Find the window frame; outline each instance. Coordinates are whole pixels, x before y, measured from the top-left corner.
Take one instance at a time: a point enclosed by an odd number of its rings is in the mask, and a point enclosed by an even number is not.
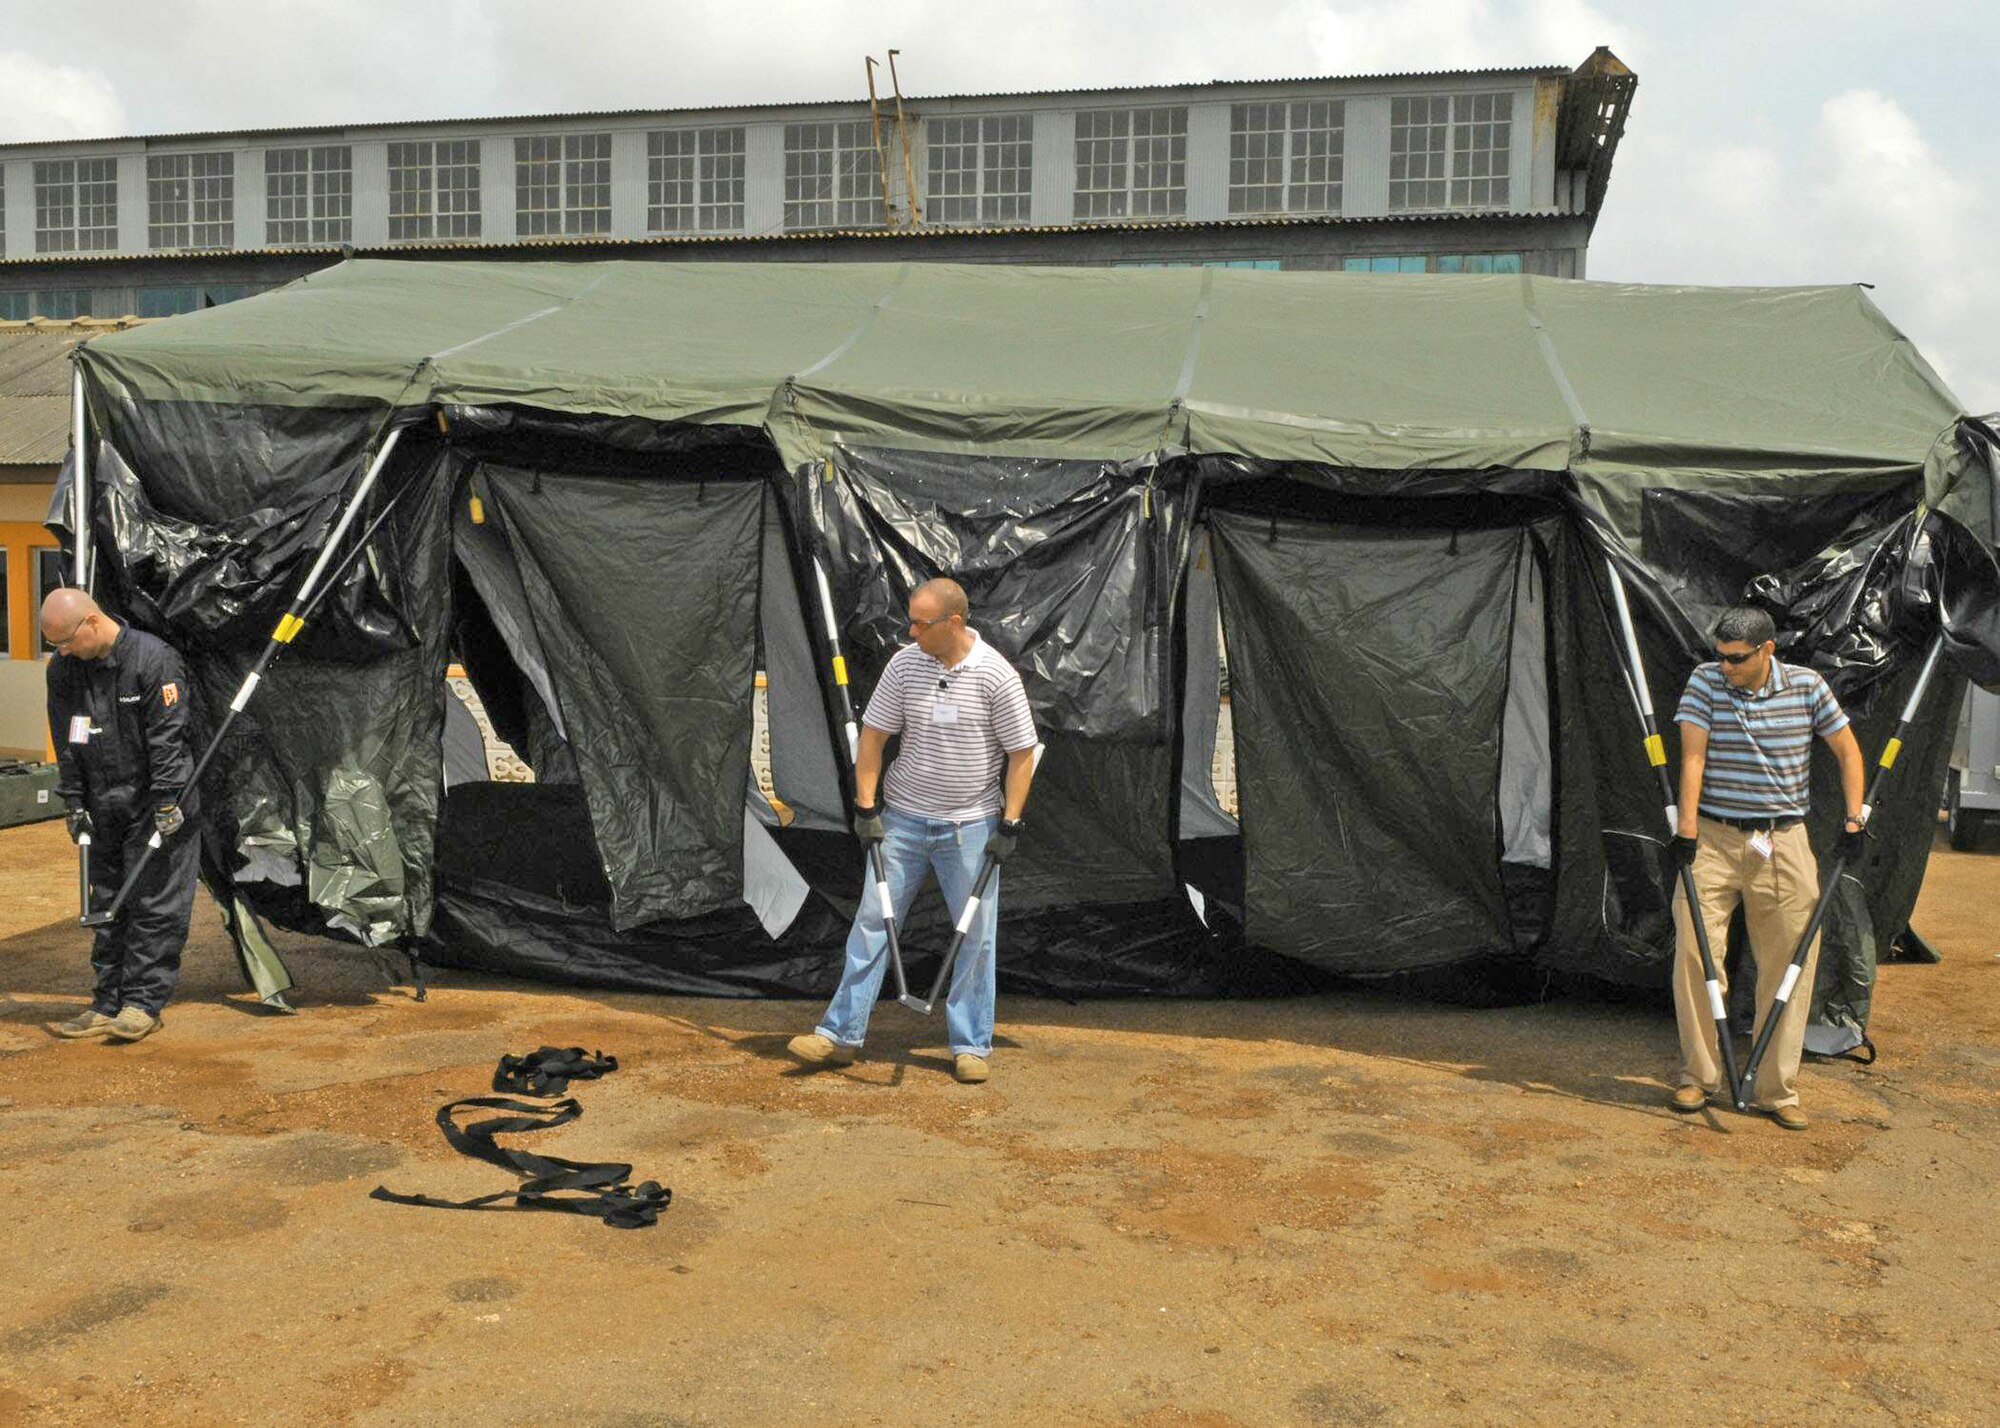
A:
[[[148,249],[159,251],[229,250],[235,246],[234,151],[197,150],[147,155]]]
[[[268,246],[332,246],[352,241],[353,182],[353,146],[346,144],[289,146],[265,149],[266,205],[266,242]]]
[[[612,230],[612,136],[609,131],[545,133],[515,136],[515,237],[520,238],[584,238],[609,236]],[[535,206],[526,201],[531,194],[544,200]]]
[[[1231,216],[1292,213],[1339,215],[1344,204],[1345,99],[1310,98],[1259,100],[1231,104],[1227,209]],[[1325,153],[1311,153],[1314,135],[1331,135]],[[1276,191],[1276,206],[1262,205],[1252,196]],[[1252,111],[1261,111],[1265,117],[1262,127],[1251,127]],[[1251,152],[1256,140],[1264,140],[1267,151],[1258,155]],[[1253,183],[1252,164],[1267,166]],[[1311,165],[1317,162],[1324,166],[1318,178],[1311,175]],[[1324,193],[1317,203],[1305,196],[1315,189]]]
[[[651,130],[647,135],[647,231],[653,233],[743,232],[746,221],[747,159],[747,126],[728,125]]]
[[[100,156],[33,161],[31,170],[35,215],[35,252],[41,253],[99,252],[116,250],[118,234],[117,158]],[[59,213],[61,222],[52,221]]]
[[[928,119],[925,132],[926,182],[924,214],[927,222],[942,226],[965,227],[1025,225],[1032,222],[1034,119],[1032,111],[981,115],[947,115]],[[939,185],[948,174],[970,178],[954,192],[944,192]],[[944,168],[945,156],[968,156],[971,163]],[[1013,186],[1003,190],[995,186],[995,175],[1014,175]],[[949,130],[970,125],[972,133],[953,135]]]
[[[783,228],[787,231],[817,231],[884,228],[889,225],[884,202],[882,154],[875,148],[872,123],[868,120],[812,120],[784,125]],[[826,142],[804,143],[808,137],[818,140],[826,130]]]
[[[1185,218],[1187,208],[1187,163],[1188,107],[1168,105],[1078,111],[1075,117],[1075,162],[1072,215],[1079,222]],[[1166,183],[1140,181],[1165,177]]]
[[[1512,207],[1512,150],[1514,90],[1480,90],[1391,97],[1390,156],[1387,208],[1392,213],[1470,209],[1482,211],[1504,210]],[[1421,124],[1406,118],[1419,103],[1427,108]],[[1474,202],[1472,192],[1477,184],[1484,184],[1484,198]],[[1416,130],[1423,130],[1423,148],[1412,147]],[[1411,165],[1420,158],[1423,172],[1412,175]],[[1487,118],[1478,118],[1481,105],[1487,105]],[[1474,146],[1484,129],[1486,144]]]

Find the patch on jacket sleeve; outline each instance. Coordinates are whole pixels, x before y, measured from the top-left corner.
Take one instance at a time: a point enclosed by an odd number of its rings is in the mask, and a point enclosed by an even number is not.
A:
[[[177,682],[167,682],[161,686],[161,695],[163,706],[172,706],[177,703],[179,695]]]

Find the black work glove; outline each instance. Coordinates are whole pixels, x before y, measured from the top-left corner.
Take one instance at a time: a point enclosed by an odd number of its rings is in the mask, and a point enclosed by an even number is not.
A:
[[[1698,839],[1692,836],[1676,835],[1670,841],[1670,847],[1677,868],[1692,868],[1698,848]]]
[[[185,816],[177,803],[169,803],[157,807],[154,816],[154,825],[157,833],[163,838],[173,836],[185,825]]]
[[[94,826],[89,811],[81,804],[73,803],[68,806],[66,816],[66,826],[73,843],[80,843],[82,836],[94,833]]]
[[[1004,862],[1014,851],[1025,824],[1024,819],[1008,820],[1003,819],[986,842],[985,852],[996,864]]]
[[[867,844],[879,843],[885,840],[886,834],[879,805],[856,805],[853,829],[857,837]]]
[[[1848,829],[1843,824],[1843,832],[1838,836],[1835,846],[1836,855],[1850,868],[1861,862],[1865,855],[1867,836],[1865,828]]]

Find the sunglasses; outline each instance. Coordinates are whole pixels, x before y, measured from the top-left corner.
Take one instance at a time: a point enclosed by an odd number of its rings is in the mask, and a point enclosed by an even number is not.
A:
[[[927,620],[911,618],[908,625],[914,629],[927,629],[952,617],[948,614]]]
[[[1759,651],[1754,649],[1748,651],[1733,653],[1716,651],[1717,657],[1723,664],[1734,667],[1742,665],[1757,655]]]

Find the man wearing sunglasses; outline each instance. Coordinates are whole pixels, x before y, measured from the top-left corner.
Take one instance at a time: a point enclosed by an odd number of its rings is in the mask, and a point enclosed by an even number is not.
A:
[[[909,628],[915,643],[895,651],[863,714],[856,765],[856,832],[865,844],[881,842],[898,925],[931,871],[953,913],[964,907],[986,855],[1001,863],[1015,848],[1034,769],[1035,725],[1020,676],[968,626],[966,592],[952,579],[933,579],[917,587],[908,601]],[[879,904],[864,894],[849,936],[842,979],[818,1029],[788,1042],[788,1052],[813,1067],[844,1066],[856,1061],[887,965],[887,933]],[[970,1084],[987,1080],[994,1022],[996,937],[1000,875],[997,869],[955,964],[946,1003],[947,1030],[956,1079]],[[901,736],[900,752],[883,777],[883,755],[891,735]]]
[[[1808,809],[1812,740],[1822,738],[1837,758],[1846,812],[1841,848],[1853,866],[1864,841],[1864,760],[1847,718],[1818,672],[1775,659],[1775,626],[1769,614],[1751,606],[1726,610],[1715,626],[1716,661],[1697,667],[1676,710],[1682,754],[1676,858],[1691,867],[1710,944],[1720,964],[1732,915],[1741,903],[1757,972],[1758,1027],[1762,1023],[1819,894],[1818,869],[1803,825]],[[1695,1113],[1723,1088],[1714,1028],[1687,899],[1675,898],[1677,939],[1674,993],[1683,1063],[1673,1109]],[[1760,1068],[1751,1096],[1786,1129],[1807,1128],[1796,1085],[1818,949],[1816,940],[1800,973],[1804,995],[1792,996]]]
[[[138,1041],[156,1029],[176,981],[191,914],[199,841],[187,824],[197,813],[188,712],[189,686],[181,658],[163,641],[113,620],[80,588],[51,591],[40,611],[41,632],[56,653],[47,670],[48,715],[59,761],[58,793],[65,801],[71,839],[91,835],[91,897],[95,908],[110,903],[129,868],[156,834],[163,840],[115,921],[97,929],[91,955],[96,984],[90,1008],[52,1028],[63,1037]]]

